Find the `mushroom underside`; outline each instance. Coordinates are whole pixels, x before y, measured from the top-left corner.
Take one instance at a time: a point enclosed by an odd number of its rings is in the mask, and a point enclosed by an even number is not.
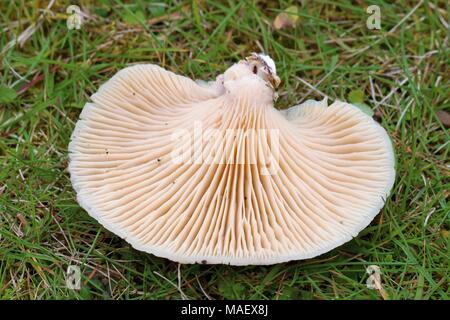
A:
[[[347,242],[369,224],[385,203],[394,181],[394,159],[392,145],[386,132],[379,124],[350,104],[337,101],[328,107],[325,102],[308,102],[281,112],[271,107],[260,107],[252,103],[253,92],[238,98],[231,97],[214,86],[206,87],[153,65],[139,65],[122,70],[95,93],[80,115],[69,146],[71,180],[81,206],[104,226],[140,250],[183,263],[220,263],[237,265],[256,264],[270,264],[314,257]]]

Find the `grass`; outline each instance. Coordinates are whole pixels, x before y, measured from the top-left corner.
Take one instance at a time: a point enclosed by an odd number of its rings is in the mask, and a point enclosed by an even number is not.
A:
[[[67,30],[65,9],[70,2],[58,1],[46,12],[47,1],[0,0],[0,86],[16,90],[20,93],[8,103],[0,103],[0,299],[179,299],[184,297],[200,299],[382,299],[381,292],[366,287],[368,265],[379,265],[386,299],[449,299],[449,232],[450,228],[449,213],[449,132],[438,119],[436,111],[450,109],[448,68],[449,62],[448,1],[424,1],[369,1],[381,7],[381,30],[369,30],[366,26],[366,2],[320,0],[299,5],[299,22],[295,29],[275,31],[271,24],[277,13],[294,3],[290,1],[241,2],[232,0],[217,2],[170,1],[166,4],[159,3],[110,1],[80,1],[81,7],[89,16],[80,30]],[[221,265],[182,265],[134,250],[124,241],[104,229],[77,204],[67,171],[69,138],[82,108],[99,86],[120,69],[132,63],[150,62],[193,78],[212,79],[233,63],[252,52],[263,50],[269,53],[276,62],[282,82],[276,107],[284,108],[305,99],[321,98],[319,91],[334,99],[345,100],[357,88],[364,92],[364,100],[393,139],[397,160],[397,179],[392,194],[380,214],[352,241],[315,259],[268,266],[233,267]],[[80,291],[68,289],[65,284],[65,273],[68,265],[79,265],[82,272],[82,287]],[[7,47],[8,43],[23,33],[33,22],[40,25],[23,43]]]

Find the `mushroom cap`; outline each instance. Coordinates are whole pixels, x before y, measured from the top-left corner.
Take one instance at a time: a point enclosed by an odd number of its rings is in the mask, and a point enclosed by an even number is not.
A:
[[[324,253],[350,240],[366,227],[382,208],[394,182],[394,155],[391,142],[385,130],[376,122],[353,105],[343,102],[309,101],[280,112],[273,107],[275,70],[272,66],[270,76],[264,63],[257,64],[258,70],[254,72],[255,59],[247,59],[232,66],[212,83],[200,84],[151,64],[134,66],[123,69],[98,89],[84,107],[71,138],[69,148],[71,180],[81,206],[104,226],[130,243],[136,249],[183,263],[219,263],[237,265],[271,264],[314,257]]]

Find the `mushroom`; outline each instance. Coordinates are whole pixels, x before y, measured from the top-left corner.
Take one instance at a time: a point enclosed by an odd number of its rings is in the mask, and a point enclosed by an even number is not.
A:
[[[328,106],[327,101],[309,101],[282,111],[274,108],[275,90],[280,83],[273,60],[264,55],[253,55],[233,65],[214,81],[199,83],[151,64],[136,65],[123,69],[100,87],[83,109],[71,138],[69,171],[79,204],[106,228],[128,241],[136,249],[183,263],[247,265],[272,264],[315,257],[348,242],[370,223],[383,206],[393,185],[395,176],[393,147],[386,131],[376,122],[353,105],[338,101]]]

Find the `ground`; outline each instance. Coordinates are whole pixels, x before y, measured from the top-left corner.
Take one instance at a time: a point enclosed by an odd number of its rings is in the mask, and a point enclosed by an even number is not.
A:
[[[449,194],[449,133],[445,125],[445,111],[450,109],[448,68],[449,64],[448,1],[306,1],[297,4],[296,27],[276,30],[273,23],[278,14],[296,3],[289,1],[170,1],[166,4],[137,1],[132,4],[117,1],[55,1],[47,11],[48,1],[0,0],[0,299],[208,299],[449,299]],[[127,243],[103,228],[78,205],[70,183],[67,168],[69,138],[82,108],[99,86],[124,66],[138,62],[155,63],[175,72],[197,79],[212,79],[233,63],[255,51],[269,53],[276,62],[281,82],[276,107],[282,109],[307,99],[321,99],[325,94],[331,101],[338,99],[364,103],[392,137],[397,159],[397,179],[393,190],[379,216],[352,241],[318,258],[269,266],[182,265],[134,250]],[[68,30],[66,8],[71,4],[78,4],[85,15],[80,29]],[[82,276],[80,291],[66,287],[65,276],[68,265],[80,266]],[[378,4],[381,14],[381,30],[369,29],[365,23],[370,14],[365,11],[369,4]],[[368,289],[366,268],[371,265],[380,267],[382,290]]]

